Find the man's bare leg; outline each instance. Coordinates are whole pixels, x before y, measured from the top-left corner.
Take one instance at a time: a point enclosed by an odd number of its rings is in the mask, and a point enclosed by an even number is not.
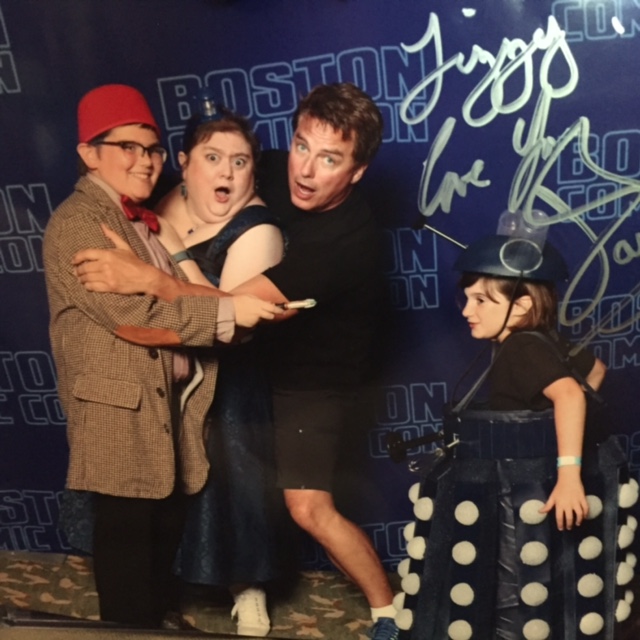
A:
[[[336,566],[360,588],[372,608],[382,607],[392,604],[393,593],[386,573],[369,537],[356,525],[342,516],[336,509],[331,494],[326,491],[301,489],[284,489],[284,495],[287,506],[294,521],[323,547]]]

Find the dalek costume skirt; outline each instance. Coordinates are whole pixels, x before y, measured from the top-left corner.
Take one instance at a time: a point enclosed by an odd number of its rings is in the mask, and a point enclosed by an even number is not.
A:
[[[430,471],[409,491],[416,519],[405,528],[408,556],[398,567],[403,591],[394,600],[399,612],[396,618],[403,640],[521,640],[573,640],[589,638],[613,639],[615,624],[629,618],[633,596],[630,586],[637,558],[629,551],[638,523],[629,510],[638,501],[638,482],[629,479],[624,455],[616,438],[611,436],[583,456],[582,477],[590,512],[581,526],[559,532],[553,513],[540,514],[557,480],[557,450],[553,411],[536,412],[470,411],[444,417],[446,442],[459,441],[440,465]]]

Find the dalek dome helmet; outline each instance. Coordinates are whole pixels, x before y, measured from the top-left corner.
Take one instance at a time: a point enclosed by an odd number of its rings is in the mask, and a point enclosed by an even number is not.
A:
[[[560,253],[549,243],[545,242],[542,248],[532,240],[525,238],[502,235],[491,235],[483,238],[470,244],[460,255],[454,264],[454,270],[506,278],[519,278],[535,281],[562,281],[568,279],[568,272],[566,264]]]

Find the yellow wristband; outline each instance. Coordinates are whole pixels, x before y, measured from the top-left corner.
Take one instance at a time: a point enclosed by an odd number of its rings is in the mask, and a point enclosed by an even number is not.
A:
[[[582,466],[582,458],[578,456],[561,456],[557,458],[557,468],[564,466],[575,465]]]

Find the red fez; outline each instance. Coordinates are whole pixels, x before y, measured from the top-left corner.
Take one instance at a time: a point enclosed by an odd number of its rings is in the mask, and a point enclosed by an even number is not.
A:
[[[78,124],[79,142],[87,142],[115,127],[131,124],[145,124],[151,126],[160,138],[160,130],[145,98],[137,89],[126,85],[118,84],[111,84],[98,87],[85,94],[80,101],[78,107]]]

